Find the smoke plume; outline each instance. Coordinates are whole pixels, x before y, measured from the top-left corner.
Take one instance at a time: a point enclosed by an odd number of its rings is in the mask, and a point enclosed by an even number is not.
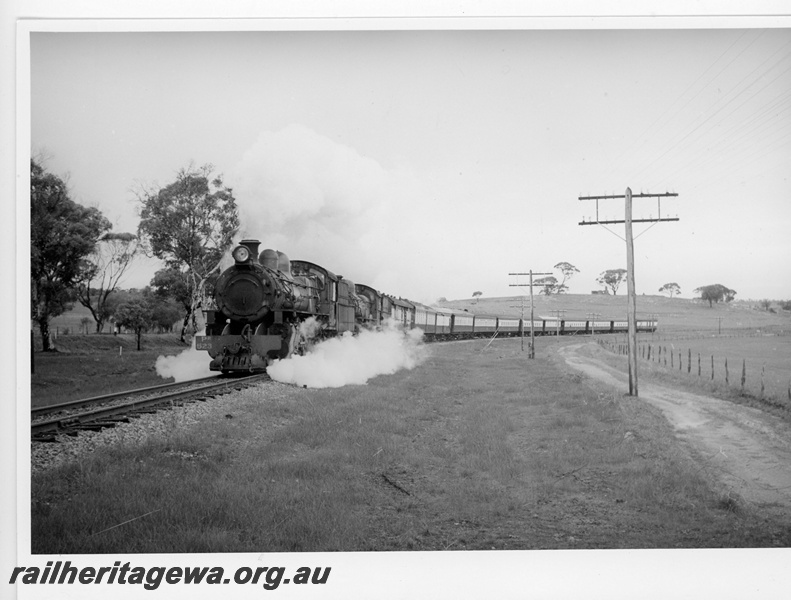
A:
[[[191,348],[185,350],[178,355],[163,356],[159,356],[156,361],[155,366],[157,374],[163,378],[175,378],[175,382],[178,382],[210,376],[212,373],[209,368],[210,356],[205,352],[195,350],[195,339],[193,339]]]
[[[240,213],[240,236],[260,239],[263,247],[284,251],[290,258],[314,262],[357,283],[364,283],[378,290],[419,301],[430,302],[440,295],[447,295],[446,283],[453,280],[447,261],[432,260],[436,246],[437,226],[446,214],[412,172],[395,167],[386,168],[376,160],[302,125],[292,124],[277,132],[263,131],[231,172]],[[453,240],[444,236],[442,246],[454,246]],[[465,255],[456,253],[458,263],[462,263]],[[461,253],[470,244],[462,245]]]
[[[405,332],[393,323],[381,331],[362,331],[356,336],[348,334],[319,343],[306,355],[295,355],[287,359],[277,361],[268,367],[267,372],[276,381],[314,388],[339,387],[352,384],[363,384],[377,375],[392,374],[402,369],[412,369],[426,359],[426,348],[422,341],[423,332],[418,329]]]

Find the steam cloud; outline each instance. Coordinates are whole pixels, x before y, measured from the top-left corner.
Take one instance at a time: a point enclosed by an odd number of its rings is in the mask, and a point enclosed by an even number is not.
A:
[[[436,229],[444,214],[415,175],[400,168],[385,168],[379,162],[302,125],[292,124],[276,132],[264,131],[244,154],[232,173],[242,227],[239,235],[261,240],[263,248],[282,250],[292,259],[312,261],[357,283],[365,283],[381,291],[429,303],[440,295],[447,295],[446,284],[454,279],[446,264],[436,265],[433,259]],[[443,239],[443,246],[453,245],[452,240]]]
[[[156,371],[159,376],[166,379],[172,377],[178,382],[210,376],[212,373],[209,368],[210,359],[208,353],[195,350],[195,339],[193,339],[191,348],[185,350],[178,355],[162,356],[158,357],[155,364]]]
[[[423,362],[427,355],[426,347],[422,342],[423,332],[417,329],[406,332],[391,322],[384,330],[375,332],[363,330],[356,337],[347,332],[341,337],[328,340],[318,344],[306,356],[295,355],[287,359],[277,361],[268,367],[267,372],[276,381],[314,388],[341,387],[352,384],[364,384],[377,375],[392,374],[402,369],[411,369]]]

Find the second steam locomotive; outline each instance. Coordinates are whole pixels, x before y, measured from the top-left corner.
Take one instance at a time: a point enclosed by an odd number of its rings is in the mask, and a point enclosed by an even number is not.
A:
[[[357,284],[318,265],[305,261],[290,261],[284,253],[269,249],[258,252],[260,241],[244,240],[231,252],[235,263],[220,275],[215,285],[214,297],[215,307],[206,311],[206,336],[196,336],[196,349],[207,351],[212,358],[209,369],[226,373],[246,373],[262,371],[273,361],[306,352],[312,344],[323,339],[363,329],[378,329],[390,318],[405,329],[420,328],[428,339],[457,339],[488,335],[515,336],[532,326],[530,321],[511,317],[478,315],[462,311],[432,307],[384,294],[367,285]],[[537,319],[532,325],[537,335],[625,332],[628,325],[625,320],[583,321]],[[637,320],[638,331],[655,331],[656,320]]]

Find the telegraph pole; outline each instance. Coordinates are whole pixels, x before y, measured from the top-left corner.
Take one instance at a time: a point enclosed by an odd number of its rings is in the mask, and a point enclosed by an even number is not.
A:
[[[602,315],[599,313],[594,313],[592,312],[587,314],[587,318],[590,319],[591,327],[591,331],[592,339],[595,340],[595,320],[599,318]]]
[[[522,325],[520,329],[521,345],[521,351],[524,352],[524,312],[525,306],[524,299],[525,299],[523,294],[520,297],[521,303],[520,301],[520,306],[509,305],[509,308],[520,308],[520,316]]]
[[[662,218],[660,202],[662,197],[675,197],[679,195],[675,193],[649,194],[643,193],[633,195],[631,189],[627,187],[624,195],[612,195],[579,197],[579,200],[596,200],[596,220],[587,221],[583,220],[579,225],[601,225],[625,223],[625,238],[627,254],[627,282],[628,332],[629,396],[638,396],[637,361],[636,306],[636,295],[634,273],[634,253],[632,225],[636,222],[640,223],[668,221],[679,221],[678,217],[672,218]],[[625,198],[624,219],[603,221],[599,220],[598,202],[601,199],[613,199],[616,198]],[[632,219],[632,197],[646,197],[657,198],[657,204],[658,214],[657,218],[639,219]]]
[[[533,287],[533,275],[551,275],[551,273],[535,273],[531,270],[526,273],[509,273],[510,276],[529,275],[529,284],[509,284],[509,287],[530,287],[530,328],[531,336],[529,358],[534,360],[535,356],[534,333],[533,319],[534,320]],[[522,350],[524,350],[524,314],[522,314]]]
[[[556,319],[556,336],[560,336],[560,331],[561,321],[565,316],[566,309],[556,309],[549,312],[555,313]]]

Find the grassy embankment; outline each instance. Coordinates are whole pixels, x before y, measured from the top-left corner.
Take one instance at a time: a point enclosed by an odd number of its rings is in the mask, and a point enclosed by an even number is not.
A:
[[[715,486],[705,461],[677,443],[668,424],[656,410],[570,372],[554,353],[555,346],[577,340],[542,338],[535,361],[528,361],[518,339],[432,345],[430,360],[412,371],[374,378],[368,385],[316,390],[275,385],[241,393],[237,400],[218,402],[211,415],[194,425],[182,422],[178,411],[164,417],[173,420],[167,434],[139,443],[132,439],[33,479],[33,551],[73,553],[469,549],[743,547],[791,545],[789,523],[773,522]]]
[[[92,327],[87,334],[82,333],[81,319],[90,314],[84,307],[78,306],[71,311],[53,320],[52,332],[60,331],[55,340],[56,352],[41,352],[41,338],[36,334],[34,343],[35,351],[32,359],[35,365],[35,371],[31,376],[31,406],[42,406],[120,391],[157,385],[168,381],[157,375],[154,364],[159,356],[180,354],[187,346],[178,342],[178,334],[144,334],[141,351],[137,351],[136,338],[133,334],[114,335],[110,333],[95,334]],[[29,364],[29,358],[19,355],[19,363]]]
[[[57,340],[57,352],[35,352],[35,371],[31,376],[31,406],[41,406],[120,391],[157,385],[170,381],[157,376],[154,363],[159,356],[178,354],[187,347],[179,343],[177,334],[154,334],[145,336],[141,351],[136,351],[136,340],[133,334],[114,334],[62,335]]]
[[[198,552],[270,550],[342,550],[764,546],[791,544],[788,525],[768,522],[717,489],[707,477],[705,464],[676,444],[665,420],[652,409],[568,372],[551,351],[561,340],[542,338],[536,361],[527,361],[518,340],[481,341],[433,346],[431,360],[413,371],[377,378],[367,385],[330,390],[306,390],[277,385],[247,392],[231,404],[218,403],[212,416],[197,424],[184,423],[178,411],[162,416],[172,422],[167,435],[140,443],[131,439],[33,480],[33,548],[35,552]],[[658,301],[665,314],[660,327],[683,333],[699,325],[707,308],[684,301]],[[50,357],[66,365],[73,380],[85,379],[83,368],[109,363],[107,352],[92,353],[84,349]],[[721,306],[734,321],[782,327],[781,317]],[[582,310],[617,313],[622,298],[595,298],[601,305]],[[657,377],[684,378],[653,366]],[[141,368],[151,375],[154,355]],[[87,336],[90,343],[111,336]]]

